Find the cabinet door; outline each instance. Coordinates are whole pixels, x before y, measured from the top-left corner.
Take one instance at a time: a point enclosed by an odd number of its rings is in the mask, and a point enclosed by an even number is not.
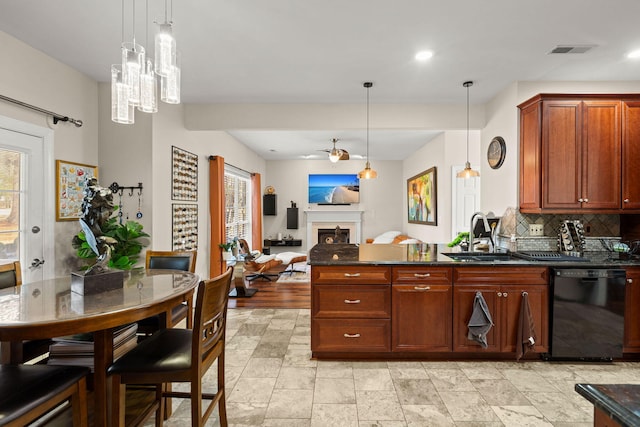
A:
[[[500,333],[499,307],[497,294],[500,290],[500,286],[488,285],[454,285],[453,290],[453,352],[477,352],[481,351],[494,352],[500,351],[499,339]],[[486,302],[493,321],[494,325],[487,334],[487,341],[488,347],[484,350],[479,343],[473,340],[468,339],[468,323],[473,311],[473,304],[477,290],[481,292]]]
[[[522,108],[520,115],[520,165],[519,196],[520,210],[524,212],[532,211],[537,212],[541,207],[541,106],[541,102],[537,102],[531,105]]]
[[[584,101],[582,108],[582,137],[581,148],[582,154],[581,189],[582,209],[620,209],[621,205],[620,195],[621,141],[620,110],[621,102],[613,100],[608,101]]]
[[[640,353],[640,310],[637,308],[640,307],[640,268],[629,268],[626,270],[627,280],[625,294],[625,308],[624,323],[625,323],[623,352]]]
[[[640,170],[640,101],[636,102],[626,102],[623,107],[622,167],[622,209],[629,210],[633,209],[640,210],[640,181],[637,174]]]
[[[392,351],[404,352],[423,351],[431,351],[446,352],[451,351],[452,330],[451,323],[452,296],[451,285],[437,285],[417,283],[412,285],[392,285]]]
[[[520,316],[522,308],[523,293],[527,291],[530,311],[534,321],[534,330],[536,334],[536,342],[533,351],[541,353],[548,351],[548,289],[547,285],[524,286],[518,285],[503,285],[498,295],[500,305],[501,335],[501,351],[506,352],[516,352],[517,336]]]
[[[542,209],[577,209],[581,207],[579,200],[581,196],[581,131],[582,127],[581,108],[581,101],[567,100],[543,101],[542,146]]]

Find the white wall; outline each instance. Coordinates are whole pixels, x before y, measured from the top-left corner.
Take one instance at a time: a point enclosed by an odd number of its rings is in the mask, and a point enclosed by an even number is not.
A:
[[[0,55],[3,59],[0,69],[0,94],[4,95],[29,104],[83,121],[83,126],[79,128],[70,123],[60,122],[54,126],[50,117],[0,100],[0,115],[54,130],[54,160],[59,159],[98,166],[98,91],[96,82],[62,63],[58,62],[5,33],[0,32]],[[45,261],[54,267],[55,276],[65,275],[77,267],[77,260],[71,245],[71,238],[81,229],[76,221],[56,222],[49,218],[54,229],[55,241],[55,257]],[[45,191],[55,193],[55,178],[51,176]]]
[[[403,162],[403,222],[409,235],[427,242],[446,242],[450,241],[452,222],[452,208],[451,191],[452,186],[451,171],[453,166],[463,166],[466,160],[466,150],[467,134],[465,129],[464,131],[446,131],[429,142]],[[437,226],[408,223],[406,181],[412,177],[434,166],[437,168]],[[469,130],[469,160],[473,168],[478,170],[479,162],[480,132],[476,130]]]
[[[365,160],[351,160],[332,163],[327,160],[296,160],[294,161],[267,161],[267,179],[263,181],[263,186],[271,185],[275,188],[277,197],[277,216],[263,216],[264,234],[265,238],[275,238],[278,232],[303,240],[301,248],[291,248],[296,251],[305,251],[311,249],[306,241],[306,218],[305,211],[331,210],[364,211],[362,218],[362,243],[368,238],[372,238],[388,230],[403,230],[402,216],[403,202],[403,192],[397,190],[402,184],[402,161],[371,161],[371,167],[378,172],[378,179],[360,181],[360,203],[346,206],[322,206],[308,203],[308,174],[357,173],[365,167]],[[295,230],[286,229],[286,208],[291,206],[291,201],[295,202],[299,210],[299,228]]]

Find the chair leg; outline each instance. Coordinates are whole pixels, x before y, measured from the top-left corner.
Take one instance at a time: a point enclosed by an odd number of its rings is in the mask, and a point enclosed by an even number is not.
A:
[[[113,375],[112,378],[112,412],[111,410],[112,423],[117,425],[124,426],[125,424],[125,407],[126,384],[122,384],[121,380],[119,375]]]
[[[218,373],[218,392],[219,396],[218,406],[220,423],[221,427],[227,427],[228,423],[227,421],[226,406],[225,384],[224,365],[224,356],[225,352],[223,348],[221,353],[218,357],[218,367],[217,365]]]
[[[202,417],[202,385],[200,379],[197,381],[191,383],[191,423],[192,427],[200,427],[204,425]]]
[[[162,427],[163,425],[165,415],[166,401],[164,397],[163,398],[163,393],[166,387],[166,384],[156,384],[155,391],[156,395],[155,397],[159,404],[155,416],[155,427]]]
[[[186,321],[186,328],[189,329],[193,329],[193,298],[189,298],[187,302],[188,312],[188,313]]]
[[[86,378],[81,378],[76,385],[75,391],[71,397],[72,415],[74,427],[86,427],[87,425],[88,414],[87,405],[87,393]]]

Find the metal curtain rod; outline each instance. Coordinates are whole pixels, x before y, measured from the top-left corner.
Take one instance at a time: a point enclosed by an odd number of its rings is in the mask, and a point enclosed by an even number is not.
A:
[[[83,121],[58,114],[23,102],[17,100],[0,94],[0,99],[5,101],[10,102],[29,109],[42,113],[53,117],[53,123],[56,124],[60,121],[73,123],[76,127],[80,127],[83,125]]]

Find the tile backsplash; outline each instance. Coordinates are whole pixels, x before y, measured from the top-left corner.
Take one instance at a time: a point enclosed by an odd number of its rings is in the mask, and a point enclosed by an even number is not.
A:
[[[503,215],[500,230],[500,247],[510,247],[510,236],[515,235],[517,242],[517,251],[558,251],[557,237],[562,221],[567,220],[580,220],[584,227],[586,246],[585,251],[601,251],[605,249],[600,240],[615,242],[620,240],[620,222],[619,215],[589,214],[578,215],[572,214],[523,214],[514,208],[508,208]],[[543,226],[543,236],[531,236],[529,224],[538,224]]]

